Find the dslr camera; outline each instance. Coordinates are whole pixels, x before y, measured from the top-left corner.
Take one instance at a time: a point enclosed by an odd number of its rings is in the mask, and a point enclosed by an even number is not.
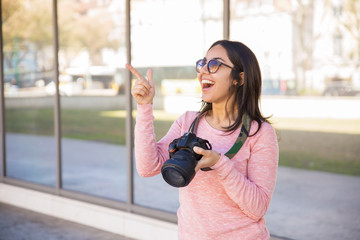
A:
[[[191,181],[195,175],[195,166],[202,156],[198,154],[193,151],[193,147],[197,146],[207,150],[211,150],[212,148],[211,144],[206,140],[199,138],[192,132],[187,132],[181,137],[173,140],[169,145],[169,154],[170,158],[163,165],[161,171],[163,177],[165,181],[169,184],[174,187],[183,187],[188,185]],[[211,170],[210,168],[205,168],[204,171]]]

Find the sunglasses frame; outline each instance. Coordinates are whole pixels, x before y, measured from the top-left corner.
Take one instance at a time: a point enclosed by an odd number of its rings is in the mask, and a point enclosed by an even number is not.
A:
[[[219,69],[221,65],[223,65],[233,70],[235,70],[234,68],[216,59],[217,58],[211,59],[207,62],[205,58],[202,59],[198,60],[196,63],[196,70],[199,74],[200,72],[200,71],[206,64],[207,66],[207,71],[211,74],[212,74],[216,73]],[[211,72],[209,66],[210,62],[211,62],[214,61],[218,63],[217,68],[214,72]],[[204,63],[201,67],[199,70],[198,67],[200,61],[204,61]]]

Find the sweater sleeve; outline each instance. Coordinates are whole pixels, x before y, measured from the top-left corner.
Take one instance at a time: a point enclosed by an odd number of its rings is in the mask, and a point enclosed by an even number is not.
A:
[[[135,131],[135,150],[136,168],[140,176],[146,177],[150,177],[158,174],[161,172],[161,168],[164,162],[169,158],[168,147],[169,143],[174,139],[180,137],[181,131],[180,123],[182,118],[176,120],[172,125],[167,134],[158,142],[156,142],[156,138],[154,130],[154,124],[153,107],[151,103],[146,105],[138,105],[138,114],[136,118]]]
[[[231,161],[228,157],[221,155],[220,159],[212,168],[217,171],[221,182],[230,198],[234,201],[245,214],[254,220],[258,220],[264,216],[268,208],[273,192],[275,188],[278,163],[278,146],[276,133],[269,123],[263,123],[258,133],[254,136],[248,138],[250,146],[250,156],[248,160],[247,177],[236,169],[234,165],[236,161]]]

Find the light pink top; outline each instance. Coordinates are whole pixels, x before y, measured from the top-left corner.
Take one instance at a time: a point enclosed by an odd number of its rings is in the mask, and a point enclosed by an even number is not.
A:
[[[255,136],[249,137],[238,153],[231,159],[223,155],[232,147],[239,134],[240,129],[229,135],[219,130],[212,128],[203,116],[199,122],[196,136],[207,140],[211,143],[212,149],[222,154],[219,161],[212,167],[213,171],[198,171],[188,186],[179,189],[179,196],[180,206],[177,213],[178,217],[178,234],[180,240],[207,240],[222,239],[226,240],[239,239],[269,239],[269,233],[265,225],[264,216],[267,210],[275,187],[278,162],[278,146],[276,134],[271,125],[267,123],[263,123],[260,130]],[[155,138],[153,123],[152,105],[138,105],[138,115],[136,119],[135,134],[135,151],[137,172],[144,177],[148,177],[161,173],[162,164],[169,158],[168,146],[171,141],[182,136],[188,129],[197,114],[196,112],[187,112],[175,121],[167,134],[157,143]],[[258,124],[253,120],[251,127],[250,135],[256,131]]]

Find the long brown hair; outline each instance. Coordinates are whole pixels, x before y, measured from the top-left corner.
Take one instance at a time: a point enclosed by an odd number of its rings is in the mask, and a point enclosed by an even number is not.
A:
[[[233,124],[225,128],[227,132],[232,132],[239,128],[242,122],[243,115],[247,113],[251,120],[255,120],[258,124],[258,128],[254,134],[255,135],[260,129],[263,122],[268,122],[267,118],[263,116],[260,110],[259,104],[261,93],[261,85],[262,81],[260,68],[256,56],[247,46],[240,42],[225,40],[221,40],[214,43],[209,49],[209,50],[215,46],[220,45],[225,49],[230,60],[234,66],[234,68],[231,72],[231,79],[237,81],[235,85],[229,89],[229,95],[226,105],[231,97],[235,95],[235,99],[234,104],[231,109],[238,109],[238,114]],[[211,103],[204,102],[200,111],[201,114],[213,108]],[[242,85],[241,82],[240,72],[244,72],[244,82]]]

